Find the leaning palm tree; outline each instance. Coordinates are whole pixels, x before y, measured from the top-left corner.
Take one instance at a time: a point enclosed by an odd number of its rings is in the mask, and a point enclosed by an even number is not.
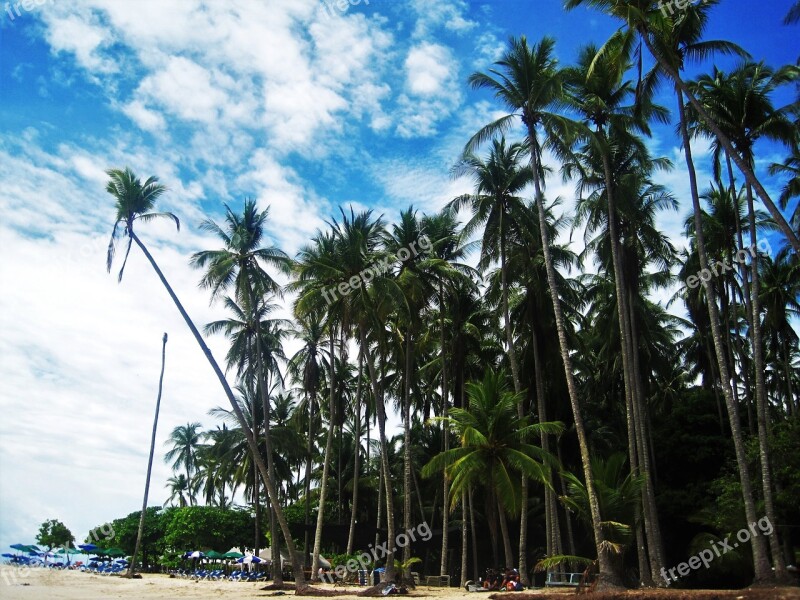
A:
[[[478,72],[471,75],[469,81],[473,88],[487,88],[511,112],[481,129],[467,145],[470,150],[510,126],[518,116],[526,128],[535,195],[540,224],[540,232],[548,282],[573,416],[580,449],[582,465],[591,507],[592,525],[600,571],[599,588],[619,588],[622,582],[614,576],[602,532],[600,515],[591,475],[590,454],[578,394],[559,294],[555,269],[548,232],[544,202],[544,181],[543,152],[549,147],[562,152],[560,140],[571,138],[571,122],[556,112],[564,103],[563,75],[554,56],[555,41],[547,36],[531,48],[524,37],[511,39],[508,48],[502,57],[488,73]],[[527,571],[526,556],[520,553],[520,572]]]
[[[172,213],[152,213],[156,201],[167,189],[154,177],[150,177],[143,183],[128,167],[123,170],[115,169],[107,171],[110,180],[105,189],[114,197],[116,205],[116,218],[107,253],[107,268],[109,273],[113,262],[117,241],[122,237],[129,238],[122,269],[119,274],[119,281],[133,241],[142,250],[182,316],[219,380],[246,437],[258,469],[268,488],[271,498],[278,498],[269,476],[266,465],[259,454],[256,438],[248,428],[245,418],[222,371],[200,333],[169,284],[154,258],[135,232],[134,227],[137,221],[145,222],[164,217],[172,219],[179,228],[179,219]],[[288,524],[281,523],[283,535],[286,539],[298,588],[303,588],[306,584],[302,567],[295,552]]]
[[[126,576],[129,578],[133,577],[137,557],[143,534],[145,517],[147,505],[154,452],[160,406],[163,384],[163,379],[165,367],[165,350],[168,337],[167,333],[165,332],[162,339],[162,357],[157,399],[151,438],[151,442],[145,486],[142,511],[141,511],[134,551],[131,560]]]

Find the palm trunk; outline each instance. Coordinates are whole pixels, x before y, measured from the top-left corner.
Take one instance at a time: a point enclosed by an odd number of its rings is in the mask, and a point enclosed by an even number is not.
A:
[[[354,468],[353,485],[352,504],[347,546],[346,554],[352,554],[353,550],[356,521],[358,506],[359,473],[360,467],[360,449],[361,405],[364,355],[361,352],[359,358],[358,380],[357,387],[356,400],[355,433],[355,445]]]
[[[367,340],[364,323],[359,323],[359,330],[362,350],[365,354],[375,400],[381,448],[381,462],[384,473],[384,481],[386,494],[387,526],[387,535],[386,578],[388,582],[394,579],[395,536],[392,485],[388,460],[388,445],[386,437],[386,416],[382,392],[381,394],[376,371]]]
[[[580,451],[591,517],[593,535],[598,556],[599,571],[597,589],[613,589],[622,587],[622,582],[613,569],[609,552],[604,543],[599,506],[591,469],[591,461],[586,433],[579,404],[578,395],[559,296],[552,253],[550,248],[543,194],[539,178],[539,164],[540,158],[534,149],[531,159],[535,191],[535,200],[538,212],[542,244],[549,289],[553,306],[559,343]],[[528,120],[528,137],[531,142],[536,139],[532,118]]]
[[[303,561],[304,567],[308,566],[309,546],[310,514],[310,499],[313,441],[314,405],[316,401],[316,396],[315,392],[309,400],[309,418],[307,448],[307,453],[305,469],[305,505],[304,534]]]
[[[765,369],[760,317],[761,312],[759,294],[758,252],[754,250],[751,264],[752,286],[752,298],[751,339],[755,365],[756,399],[759,448],[759,456],[762,474],[762,486],[766,516],[770,523],[777,524],[774,508],[767,421],[768,401],[764,378]],[[776,579],[784,582],[788,577],[778,538],[777,527],[772,526],[772,532],[768,537]],[[752,249],[757,248],[757,236],[753,196],[751,186],[747,185],[746,190],[748,206],[749,228]]]
[[[685,95],[690,103],[712,132],[743,174],[746,180],[756,191],[761,198],[777,225],[794,249],[796,253],[800,254],[800,241],[757,178],[751,168],[736,150],[730,140],[722,131],[717,124],[710,116],[703,105],[695,98],[676,70],[655,50],[647,32],[644,28],[640,27],[639,33],[649,51],[663,69],[673,81],[680,92]]]
[[[165,349],[168,338],[166,331],[162,339],[162,361],[158,389],[157,400],[151,438],[151,442],[144,494],[143,504],[139,522],[134,551],[126,576],[132,579],[134,572],[138,553],[140,548],[143,532],[148,499],[152,467],[157,430],[165,367]]]
[[[508,299],[508,289],[506,255],[505,246],[506,242],[504,213],[501,208],[500,215],[500,233],[501,273],[503,314],[506,333],[507,350],[511,367],[515,393],[519,394],[521,390],[521,385],[518,360],[513,342],[513,333],[510,321],[510,315]],[[522,474],[521,479],[521,499],[519,553],[519,569],[524,586],[528,584],[527,577],[527,541],[528,517],[527,513],[528,499],[528,479]],[[521,420],[524,416],[523,400],[521,398],[517,405],[518,416]]]
[[[319,495],[319,504],[312,561],[312,568],[311,579],[315,582],[318,578],[318,571],[320,566],[319,557],[321,550],[325,505],[335,423],[335,413],[336,409],[335,402],[336,375],[335,356],[335,327],[331,322],[329,334],[330,351],[329,414],[330,421],[326,439],[326,447],[323,462],[323,472]]]
[[[266,465],[260,456],[256,440],[249,428],[243,414],[223,373],[204,340],[177,297],[150,253],[134,232],[129,230],[130,236],[143,252],[170,296],[218,378],[236,416],[238,423],[244,434],[256,465],[265,483],[271,501],[276,507],[276,516],[286,541],[293,567],[297,589],[307,587],[301,565],[297,554],[286,519],[278,504],[278,495],[267,471]]]
[[[751,481],[745,452],[738,407],[734,401],[730,385],[730,381],[725,352],[722,342],[722,335],[715,289],[711,282],[701,278],[706,297],[723,394],[727,408],[741,483],[746,516],[748,523],[756,522],[756,513]],[[681,133],[688,170],[693,204],[696,241],[701,267],[705,272],[709,272],[706,252],[697,184],[687,128],[682,90],[676,89],[678,102]],[[760,583],[770,581],[773,577],[763,544],[763,539],[759,536],[755,536],[752,545],[755,574],[755,580]]]
[[[505,511],[495,493],[495,499],[496,509],[498,514],[501,533],[505,557],[505,567],[512,568],[514,564],[513,550],[512,549]]]
[[[615,287],[623,369],[628,421],[629,450],[632,474],[638,474],[638,458],[642,458],[642,448],[638,448],[638,452],[634,453],[631,442],[636,443],[642,424],[640,412],[641,398],[638,393],[635,378],[633,354],[635,350],[635,340],[632,336],[628,295],[626,291],[620,246],[620,239],[617,227],[617,214],[610,162],[607,150],[607,141],[604,130],[599,130],[598,135],[602,145],[601,151],[603,164],[608,213],[608,223]],[[642,579],[649,584],[657,582],[660,587],[666,584],[658,575],[662,566],[658,560],[658,553],[650,548],[650,573],[641,572]],[[652,516],[647,507],[646,489],[640,497],[645,506],[644,517],[648,541],[653,545]]]
[[[405,386],[403,402],[403,418],[404,438],[403,451],[404,473],[404,487],[403,510],[404,528],[406,532],[411,531],[412,492],[411,435],[410,411],[412,379],[413,326],[409,325],[406,335],[405,370]],[[402,558],[405,564],[411,557],[411,547],[409,543],[403,547]],[[402,577],[408,577],[408,572],[404,572]]]
[[[475,517],[473,493],[471,485],[468,490],[469,509],[470,527],[472,542],[472,556],[474,573],[473,575],[476,582],[479,578],[478,556],[477,551],[477,534],[475,522]]]
[[[444,295],[441,281],[439,281],[440,338],[441,351],[442,405],[442,428],[444,452],[449,452],[449,427],[446,420],[449,414],[448,389],[447,382],[445,334],[444,315]],[[442,478],[442,489],[443,493],[442,508],[442,538],[440,568],[440,575],[447,575],[447,562],[449,515],[448,503],[449,495],[449,480],[447,474],[443,471]]]
[[[461,571],[460,586],[463,590],[467,582],[468,556],[467,522],[467,497],[466,490],[462,489],[461,502],[462,513],[461,534]]]

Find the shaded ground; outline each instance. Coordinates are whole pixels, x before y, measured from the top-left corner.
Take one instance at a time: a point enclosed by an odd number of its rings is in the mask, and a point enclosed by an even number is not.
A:
[[[604,592],[579,594],[582,597],[593,600],[800,600],[800,588],[794,587],[761,587],[739,590],[627,590],[623,592]],[[566,590],[557,592],[531,593],[497,593],[489,596],[490,600],[510,600],[514,598],[520,600],[561,600],[578,595],[573,591]]]

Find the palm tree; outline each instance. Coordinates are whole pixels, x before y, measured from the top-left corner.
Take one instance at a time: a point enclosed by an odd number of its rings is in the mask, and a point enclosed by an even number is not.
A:
[[[187,486],[190,490],[194,490],[192,476],[196,468],[197,453],[201,445],[201,423],[196,422],[174,427],[164,445],[171,445],[172,447],[164,456],[164,463],[172,462],[172,468],[176,471],[182,467],[185,471]],[[194,504],[196,500],[192,491],[189,496],[190,504]]]
[[[470,149],[491,138],[496,132],[510,126],[516,117],[520,117],[527,130],[526,143],[530,154],[531,168],[548,282],[568,389],[580,450],[583,469],[590,501],[594,536],[600,570],[598,587],[603,588],[618,588],[622,583],[614,577],[608,553],[603,542],[599,510],[591,478],[591,468],[589,451],[568,344],[566,329],[560,303],[555,270],[547,228],[543,189],[544,174],[542,156],[547,147],[562,151],[560,140],[570,138],[571,123],[567,119],[553,111],[563,106],[563,76],[554,57],[554,39],[547,37],[531,48],[524,37],[511,39],[504,55],[488,73],[478,72],[471,75],[469,81],[473,88],[486,88],[493,92],[511,113],[484,127],[474,136],[468,145]],[[527,571],[526,558],[521,554],[520,571]]]
[[[473,487],[485,488],[491,499],[491,508],[499,514],[507,564],[511,564],[510,542],[505,517],[506,513],[516,516],[522,510],[520,478],[515,478],[511,473],[521,475],[550,486],[550,469],[556,466],[558,460],[526,440],[543,430],[550,434],[557,434],[564,430],[561,423],[528,424],[527,418],[517,418],[517,407],[521,395],[508,390],[506,373],[501,370],[497,372],[487,369],[482,381],[467,383],[466,390],[469,400],[469,408],[452,408],[448,418],[442,420],[446,426],[451,427],[460,440],[461,445],[436,455],[422,469],[423,476],[428,477],[442,470],[450,480],[450,509],[454,510],[462,500],[463,494]]]
[[[167,500],[167,503],[178,501],[178,506],[183,507],[187,506],[190,493],[188,482],[184,474],[178,474],[178,475],[171,477],[167,480],[167,487],[169,488],[170,494]]]
[[[134,550],[126,576],[129,578],[133,577],[136,561],[142,538],[146,511],[155,445],[160,404],[163,385],[163,379],[165,367],[165,350],[168,337],[167,333],[165,332],[162,339],[162,361],[158,389],[157,400],[152,431],[151,442],[145,486],[142,511],[140,517]]]
[[[176,306],[215,373],[245,435],[258,469],[269,489],[274,487],[270,482],[266,466],[259,455],[256,438],[251,431],[245,431],[246,421],[233,393],[223,373],[197,328],[190,318],[149,251],[136,234],[134,230],[135,221],[147,222],[162,217],[172,218],[179,228],[179,219],[171,213],[151,213],[157,199],[167,190],[152,176],[143,183],[129,168],[123,170],[115,169],[107,171],[110,179],[106,189],[115,198],[117,214],[107,253],[107,268],[109,273],[113,262],[117,239],[122,236],[130,237],[125,256],[126,262],[131,245],[134,241],[145,255]],[[294,554],[294,544],[289,541],[296,584],[301,589],[306,585],[301,565]],[[283,532],[285,537],[292,540],[287,525]],[[124,262],[118,278],[121,281]]]

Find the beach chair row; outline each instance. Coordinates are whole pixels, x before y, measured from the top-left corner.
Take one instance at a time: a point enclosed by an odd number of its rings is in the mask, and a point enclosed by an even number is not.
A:
[[[229,575],[223,570],[211,570],[199,569],[195,570],[185,569],[180,569],[172,572],[173,576],[195,580],[222,581],[220,580],[235,581],[255,582],[267,579],[266,573],[260,572],[251,572],[236,570]]]
[[[126,570],[127,566],[117,563],[113,563],[111,564],[100,564],[84,566],[79,569],[83,572],[86,572],[103,575],[118,575]]]

